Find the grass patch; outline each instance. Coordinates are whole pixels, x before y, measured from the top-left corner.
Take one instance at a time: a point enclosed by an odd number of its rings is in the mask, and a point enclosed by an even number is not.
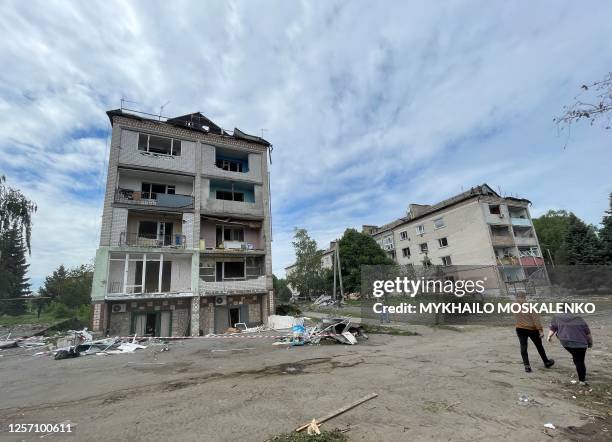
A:
[[[366,333],[373,334],[385,334],[389,335],[410,336],[417,336],[420,335],[416,332],[408,330],[405,330],[393,327],[377,326],[379,325],[361,324]]]
[[[321,431],[321,435],[309,435],[304,431],[298,433],[294,431],[295,432],[286,433],[274,436],[266,440],[266,442],[343,442],[348,441],[348,437],[343,433],[337,430],[331,431]]]
[[[39,319],[36,313],[30,313],[18,316],[2,315],[0,317],[0,325],[5,326],[11,326],[27,324],[51,324],[56,323],[58,319],[54,315],[50,313],[42,313]]]
[[[612,381],[605,381],[592,384],[588,387],[572,385],[572,389],[575,393],[577,403],[586,408],[594,411],[604,416],[612,416]]]

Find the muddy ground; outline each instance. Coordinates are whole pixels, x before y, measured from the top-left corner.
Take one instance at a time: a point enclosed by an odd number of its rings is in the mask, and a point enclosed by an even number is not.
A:
[[[548,353],[558,362],[552,370],[544,369],[532,347],[533,374],[524,373],[513,328],[502,327],[460,327],[448,330],[414,325],[419,336],[372,335],[368,342],[353,346],[329,345],[298,347],[272,346],[273,339],[188,340],[171,343],[169,352],[160,352],[162,346],[153,346],[133,354],[106,356],[92,356],[56,361],[47,357],[31,357],[35,350],[0,351],[0,440],[94,440],[162,440],[261,441],[272,435],[288,431],[313,418],[322,416],[373,391],[380,396],[324,424],[323,429],[350,428],[347,435],[355,441],[402,440],[611,440],[612,366],[612,322],[608,316],[590,320],[596,343],[587,360],[593,392],[571,383],[574,371],[569,355],[557,343],[546,345]],[[75,426],[73,434],[8,434],[9,423],[57,423],[69,421]],[[556,430],[545,430],[544,423],[555,424]],[[530,398],[527,404],[518,401],[523,394]]]

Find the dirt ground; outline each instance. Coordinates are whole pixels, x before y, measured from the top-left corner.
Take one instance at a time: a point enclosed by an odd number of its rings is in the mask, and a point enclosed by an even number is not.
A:
[[[549,354],[557,363],[553,369],[545,369],[532,346],[530,354],[535,372],[528,374],[523,371],[517,339],[512,328],[471,326],[443,329],[421,326],[407,327],[419,332],[418,336],[372,335],[368,342],[353,346],[329,345],[298,347],[272,346],[273,339],[203,339],[172,342],[169,352],[160,352],[161,346],[153,346],[133,354],[85,357],[56,361],[48,357],[31,357],[35,350],[0,351],[0,440],[9,440],[101,440],[261,441],[272,435],[288,431],[305,422],[323,415],[372,392],[380,396],[323,424],[323,429],[350,428],[347,434],[354,441],[407,440],[612,440],[612,409],[612,320],[609,316],[589,319],[596,344],[586,359],[593,392],[571,383],[574,370],[568,353],[556,343],[545,345]],[[57,423],[70,421],[74,426],[73,434],[8,434],[9,423]],[[520,394],[529,396],[528,404],[519,402]],[[557,429],[545,431],[544,424],[551,422]]]

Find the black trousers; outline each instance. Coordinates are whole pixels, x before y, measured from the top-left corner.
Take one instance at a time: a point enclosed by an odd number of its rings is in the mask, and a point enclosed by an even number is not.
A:
[[[578,348],[564,347],[572,356],[575,367],[578,375],[579,381],[584,382],[586,378],[586,372],[585,359],[587,348]]]
[[[528,339],[531,339],[536,348],[544,363],[548,363],[548,359],[540,337],[540,332],[537,330],[532,330],[520,328],[516,328],[516,332],[520,343],[521,354],[523,362],[525,366],[529,366],[528,347]]]

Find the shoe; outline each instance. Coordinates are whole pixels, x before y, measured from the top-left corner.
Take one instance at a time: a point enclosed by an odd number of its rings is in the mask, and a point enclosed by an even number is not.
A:
[[[532,371],[531,367],[527,365],[526,367],[525,365],[525,371],[528,373],[532,372]]]
[[[585,381],[580,381],[579,384],[580,386],[584,386],[587,387],[591,385],[589,384]]]
[[[548,361],[544,363],[544,364],[546,368],[550,368],[554,365],[555,361],[553,359],[549,359]]]

